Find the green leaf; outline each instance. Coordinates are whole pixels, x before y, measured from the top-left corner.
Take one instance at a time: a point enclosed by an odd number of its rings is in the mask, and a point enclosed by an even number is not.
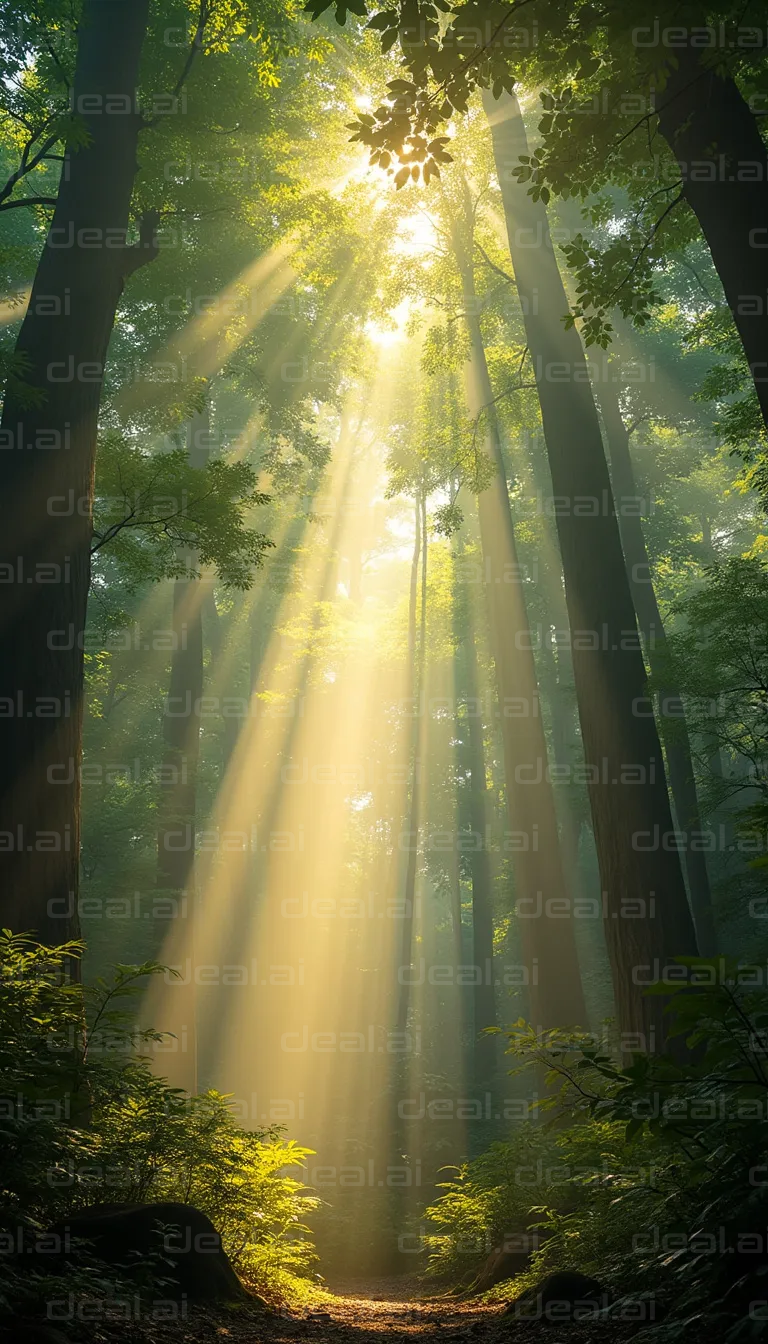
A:
[[[390,28],[397,23],[397,12],[389,9],[378,13],[372,17],[366,26],[370,29],[382,31]]]
[[[333,6],[336,0],[308,0],[304,7],[304,11],[311,14],[314,20]]]

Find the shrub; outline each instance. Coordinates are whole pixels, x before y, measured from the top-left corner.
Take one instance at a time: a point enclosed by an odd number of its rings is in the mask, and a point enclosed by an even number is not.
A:
[[[760,969],[730,962],[687,959],[680,962],[682,982],[667,989],[671,1037],[684,1036],[690,1054],[684,1064],[666,1055],[639,1055],[625,1068],[589,1039],[551,1031],[538,1036],[522,1022],[508,1031],[509,1051],[525,1067],[546,1068],[550,1124],[524,1124],[508,1144],[498,1144],[466,1168],[427,1212],[436,1230],[430,1240],[432,1272],[465,1269],[457,1239],[464,1228],[496,1245],[501,1231],[523,1218],[545,1235],[528,1271],[500,1291],[509,1298],[556,1269],[576,1268],[599,1279],[618,1297],[648,1303],[644,1340],[699,1339],[705,1327],[727,1342],[768,1339],[768,1001]],[[543,1176],[527,1205],[520,1197],[520,1174],[535,1152]]]
[[[112,982],[98,981],[86,988],[68,974],[82,953],[82,945],[73,942],[50,950],[7,930],[0,933],[0,1246],[0,1301],[9,1308],[28,1295],[37,1280],[17,1273],[15,1252],[31,1244],[54,1222],[91,1203],[178,1201],[194,1204],[209,1216],[222,1235],[223,1245],[247,1285],[272,1301],[298,1300],[314,1290],[309,1276],[315,1256],[305,1219],[319,1201],[285,1170],[303,1164],[311,1151],[283,1139],[278,1129],[247,1132],[236,1123],[227,1098],[214,1091],[190,1098],[152,1073],[139,1048],[159,1033],[135,1030],[125,1001],[141,990],[147,976],[161,969],[155,964],[116,967]],[[81,1267],[90,1294],[115,1288],[86,1255]]]
[[[272,1300],[294,1299],[302,1293],[297,1278],[306,1274],[316,1258],[304,1218],[320,1203],[317,1197],[307,1192],[301,1181],[286,1174],[286,1169],[303,1166],[311,1151],[281,1137],[279,1129],[245,1132],[233,1118],[228,1098],[214,1091],[190,1098],[173,1090],[146,1070],[142,1070],[139,1087],[135,1078],[129,1091],[105,1109],[98,1122],[99,1169],[111,1169],[110,1197],[120,1202],[177,1201],[194,1205],[207,1214],[221,1234],[224,1248],[247,1286]]]

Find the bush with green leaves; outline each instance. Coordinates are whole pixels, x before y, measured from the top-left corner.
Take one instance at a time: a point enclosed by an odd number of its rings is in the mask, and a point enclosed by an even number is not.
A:
[[[453,1175],[439,1186],[444,1192],[427,1211],[433,1229],[427,1239],[429,1252],[428,1275],[453,1282],[470,1283],[487,1256],[533,1224],[532,1208],[538,1201],[534,1181],[527,1179],[527,1172],[537,1173],[542,1163],[548,1169],[557,1158],[555,1140],[542,1125],[522,1124],[508,1142],[496,1142],[474,1160],[459,1167],[445,1169]]]
[[[222,1235],[223,1246],[246,1285],[271,1300],[295,1299],[303,1294],[296,1278],[305,1275],[316,1258],[305,1218],[320,1202],[299,1180],[287,1174],[288,1169],[302,1167],[310,1153],[292,1141],[284,1141],[278,1128],[247,1132],[234,1120],[228,1098],[214,1091],[191,1097],[170,1088],[148,1070],[142,1070],[122,1096],[116,1099],[99,1115],[97,1172],[105,1172],[110,1199],[119,1202],[179,1202],[191,1204],[206,1213]]]
[[[596,1276],[619,1303],[645,1304],[642,1338],[651,1341],[714,1338],[735,1342],[768,1339],[768,1000],[764,968],[725,960],[683,959],[656,992],[668,995],[669,1042],[685,1044],[679,1054],[635,1055],[630,1065],[619,1064],[602,1042],[554,1031],[538,1034],[521,1021],[505,1033],[519,1068],[545,1071],[545,1123],[527,1122],[508,1144],[499,1144],[465,1168],[427,1212],[434,1229],[429,1239],[431,1273],[466,1272],[460,1241],[466,1230],[493,1247],[505,1232],[524,1225],[538,1229],[543,1239],[525,1273],[495,1291],[498,1296],[513,1297],[557,1269],[575,1269]],[[535,1174],[527,1204],[521,1194],[533,1167]]]
[[[687,722],[697,744],[705,800],[712,810],[732,800],[745,830],[764,833],[768,817],[768,569],[761,554],[733,558],[707,569],[702,583],[672,607],[677,622],[660,656],[668,665],[685,700]],[[719,770],[711,769],[714,751],[720,752]],[[744,853],[764,852],[764,843]]]
[[[153,1073],[143,1050],[162,1034],[136,1028],[127,1007],[151,974],[163,969],[154,963],[115,967],[113,981],[97,980],[86,987],[72,975],[84,948],[77,942],[50,949],[6,930],[0,933],[0,1246],[0,1304],[10,1307],[34,1293],[36,1277],[19,1273],[18,1249],[30,1246],[51,1225],[78,1209],[99,1203],[181,1202],[193,1204],[208,1215],[221,1234],[224,1247],[247,1286],[273,1302],[302,1300],[317,1290],[311,1276],[315,1255],[305,1218],[319,1202],[289,1170],[303,1166],[311,1151],[283,1139],[278,1128],[246,1132],[235,1121],[227,1097],[212,1091],[190,1098]],[[80,1266],[92,1294],[111,1288],[88,1255]]]

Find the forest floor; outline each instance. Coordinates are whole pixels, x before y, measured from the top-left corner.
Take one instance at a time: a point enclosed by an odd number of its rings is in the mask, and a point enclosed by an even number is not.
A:
[[[522,1321],[504,1315],[504,1306],[426,1294],[418,1283],[401,1279],[370,1279],[333,1283],[333,1295],[316,1307],[294,1311],[272,1312],[247,1306],[232,1308],[190,1308],[185,1319],[174,1322],[138,1322],[88,1334],[88,1342],[120,1340],[122,1344],[501,1344],[510,1337],[518,1344],[614,1344],[629,1338],[638,1331],[613,1321],[554,1324],[543,1321]]]

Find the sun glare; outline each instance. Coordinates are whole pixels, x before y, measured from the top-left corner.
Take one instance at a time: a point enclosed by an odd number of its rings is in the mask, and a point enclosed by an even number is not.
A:
[[[390,314],[393,325],[385,326],[372,319],[365,323],[364,329],[370,340],[377,346],[385,349],[391,347],[404,340],[407,334],[407,325],[411,310],[410,300],[404,299]]]
[[[435,250],[438,238],[434,222],[425,210],[418,210],[408,216],[401,222],[393,246],[393,250],[403,256],[421,257]]]

